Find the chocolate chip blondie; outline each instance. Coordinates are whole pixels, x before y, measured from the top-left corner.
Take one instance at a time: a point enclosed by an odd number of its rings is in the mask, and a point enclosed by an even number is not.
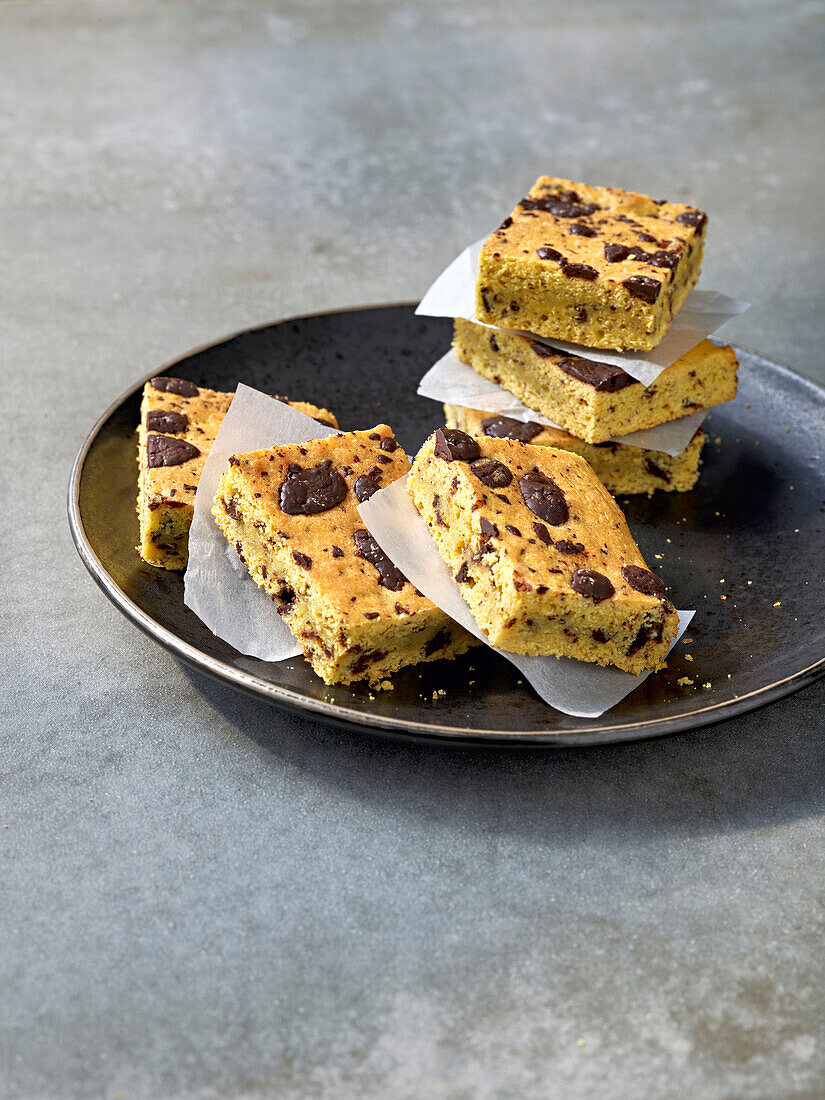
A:
[[[479,257],[476,310],[478,321],[593,347],[650,350],[657,345],[699,277],[707,216],[696,208],[682,203],[658,202],[645,195],[606,187],[595,187],[551,177],[540,177],[529,193],[484,244]]]
[[[138,445],[139,486],[137,506],[140,529],[139,554],[148,564],[172,570],[185,569],[188,559],[188,536],[193,514],[194,500],[203,466],[234,394],[210,390],[179,378],[158,377],[145,384],[142,401]],[[281,397],[294,408],[333,428],[338,428],[337,420],[329,410],[304,402],[293,402]]]
[[[212,512],[219,527],[236,549],[255,582],[269,593],[316,673],[328,684],[365,680],[383,686],[386,677],[404,666],[458,655],[476,640],[412,586],[382,551],[362,522],[356,505],[405,474],[410,464],[386,424],[373,429],[233,456],[220,482]]]
[[[675,456],[660,452],[613,442],[589,444],[561,429],[540,424],[532,421],[524,422],[508,417],[451,405],[444,405],[445,421],[448,427],[457,428],[471,435],[513,439],[533,446],[550,447],[575,453],[586,460],[606,488],[613,494],[651,494],[657,490],[683,492],[691,490],[698,480],[702,449],[706,441],[706,434],[699,428],[684,451]]]
[[[645,387],[619,367],[560,352],[545,344],[514,333],[495,331],[457,318],[454,328],[453,350],[460,360],[515,395],[528,407],[542,413],[582,440],[595,444],[669,421],[735,398],[737,390],[737,359],[733,349],[704,340],[661,373],[651,386]]]
[[[409,496],[428,525],[442,557],[453,572],[472,614],[492,645],[520,654],[567,656],[636,673],[662,667],[679,619],[660,578],[648,570],[621,511],[585,460],[572,453],[501,438],[475,438],[457,429],[439,429],[429,438],[414,459],[408,483]]]

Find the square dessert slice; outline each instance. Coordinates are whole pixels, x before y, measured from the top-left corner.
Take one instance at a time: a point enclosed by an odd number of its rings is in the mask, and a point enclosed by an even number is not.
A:
[[[645,387],[621,368],[590,359],[572,357],[549,346],[514,333],[488,329],[459,319],[455,321],[453,350],[460,360],[518,397],[524,404],[548,417],[574,435],[590,443],[598,443],[679,418],[696,411],[733,399],[737,391],[737,359],[733,349],[704,340],[663,371],[651,386]]]
[[[508,417],[444,404],[445,424],[474,436],[506,438],[541,447],[551,447],[576,453],[587,461],[606,488],[613,494],[651,494],[656,490],[683,492],[691,490],[698,480],[702,449],[706,440],[705,433],[699,428],[684,451],[674,457],[662,452],[612,442],[589,444],[561,429],[531,421],[524,422]]]
[[[703,252],[706,215],[694,207],[682,203],[656,202],[646,195],[605,187],[595,187],[551,177],[540,177],[529,193],[484,244],[480,253],[476,292],[478,321],[593,347],[650,350],[658,344],[699,276]]]
[[[188,559],[188,535],[192,520],[195,495],[203,466],[234,394],[210,390],[179,378],[157,377],[146,383],[142,399],[138,446],[139,485],[137,506],[140,529],[139,554],[148,564],[172,570],[185,569]],[[327,410],[305,402],[291,402],[281,398],[296,409],[334,428],[338,427],[335,417]]]
[[[269,593],[316,673],[328,684],[367,680],[375,685],[403,666],[455,656],[476,641],[413,586],[378,547],[359,515],[357,504],[405,474],[410,464],[386,424],[368,431],[357,431],[297,445],[287,445],[230,457],[230,467],[222,477],[212,511],[219,527],[235,548],[256,583]]]
[[[567,656],[636,673],[661,667],[678,626],[678,615],[666,596],[663,580],[648,570],[620,509],[585,460],[569,452],[490,437],[475,438],[455,429],[439,429],[429,438],[414,459],[408,483],[409,496],[427,524],[444,560],[453,572],[471,612],[492,645],[520,654]]]

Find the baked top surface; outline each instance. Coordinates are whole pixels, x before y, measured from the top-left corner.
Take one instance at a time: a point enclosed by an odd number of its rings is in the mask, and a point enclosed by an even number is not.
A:
[[[537,447],[507,439],[474,438],[475,447],[465,453],[479,456],[468,462],[455,457],[448,461],[442,439],[453,450],[452,439],[467,435],[453,431],[445,434],[437,432],[430,436],[414,460],[415,476],[421,485],[432,483],[435,492],[460,490],[471,504],[463,511],[460,527],[469,543],[480,534],[494,543],[500,558],[508,563],[507,572],[518,585],[547,586],[546,599],[561,598],[566,601],[588,598],[571,588],[572,576],[580,570],[596,571],[612,584],[611,604],[658,607],[661,601],[632,587],[622,573],[623,567],[634,566],[650,572],[630,532],[623,513],[586,461],[573,453],[549,447]],[[500,466],[511,476],[506,485]]]
[[[668,287],[685,258],[688,246],[705,231],[706,215],[695,207],[682,203],[657,202],[645,195],[613,188],[597,187],[552,177],[540,177],[526,196],[483,245],[481,263],[503,260],[528,261],[574,277],[579,282],[597,279],[602,285],[618,285],[637,277]],[[664,302],[664,295],[658,294],[658,302]]]
[[[233,494],[226,506],[237,506],[246,518],[251,514],[263,534],[274,539],[278,546],[291,551],[293,573],[330,607],[343,625],[365,623],[365,615],[377,615],[384,621],[412,614],[436,611],[435,605],[402,577],[400,586],[391,569],[364,558],[366,528],[356,505],[379,488],[384,488],[409,471],[409,461],[387,425],[382,424],[370,430],[336,435],[298,445],[282,446],[232,457],[216,496],[216,507],[223,507],[227,489]],[[302,486],[311,470],[312,495],[323,503],[340,496],[338,502],[313,514],[291,514],[284,510],[303,495]],[[388,575],[392,588],[380,583],[382,573]],[[368,544],[366,554],[377,557]]]
[[[141,412],[141,427],[148,448],[153,435],[187,444],[196,451],[188,457],[186,449],[163,443],[159,452],[156,443],[152,450],[162,453],[162,465],[147,465],[147,454],[140,454],[146,490],[153,499],[173,499],[177,505],[192,505],[203,466],[235,394],[196,386],[183,380],[160,376],[144,384]],[[298,410],[316,418],[327,419],[334,428],[338,423],[331,411],[310,403],[290,401],[286,398],[279,398]]]

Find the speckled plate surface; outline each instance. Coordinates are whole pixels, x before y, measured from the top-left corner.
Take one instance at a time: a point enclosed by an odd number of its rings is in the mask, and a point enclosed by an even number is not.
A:
[[[301,658],[272,664],[241,655],[210,633],[183,603],[183,576],[145,565],[134,550],[137,540],[135,447],[142,378],[99,419],[77,457],[69,489],[69,525],[82,560],[109,598],[140,627],[182,659],[209,674],[282,707],[342,726],[368,727],[391,736],[510,744],[586,745],[654,736],[700,727],[758,707],[806,685],[825,672],[825,586],[822,567],[825,496],[825,388],[749,350],[737,349],[741,361],[739,398],[710,414],[702,477],[695,492],[620,499],[645,558],[663,571],[678,606],[698,609],[688,633],[693,643],[676,647],[665,671],[653,676],[615,708],[597,720],[567,717],[543,705],[509,663],[486,650],[408,670],[395,678],[396,690],[371,694],[365,687],[328,688]],[[439,405],[415,395],[419,377],[450,344],[451,322],[415,316],[409,304],[314,315],[248,331],[189,354],[148,374],[172,373],[209,388],[232,391],[239,380],[267,392],[284,393],[331,407],[345,430],[388,421],[409,453],[441,422]]]

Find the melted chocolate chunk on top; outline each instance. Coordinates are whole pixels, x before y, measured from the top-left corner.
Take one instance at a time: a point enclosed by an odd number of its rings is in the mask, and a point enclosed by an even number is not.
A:
[[[470,462],[480,457],[480,447],[474,438],[458,429],[436,429],[434,455],[448,462],[455,460]]]
[[[705,225],[707,221],[707,216],[702,210],[695,210],[693,211],[687,211],[680,214],[676,217],[676,221],[682,224],[701,230]]]
[[[505,416],[495,416],[483,420],[481,426],[485,435],[495,438],[507,438],[524,443],[528,443],[544,429],[542,425],[532,421],[524,422]]]
[[[379,585],[393,591],[399,591],[407,583],[407,579],[381,549],[369,531],[364,529],[354,531],[353,536],[357,549],[357,555],[370,562],[377,570],[379,574]]]
[[[599,392],[616,392],[638,381],[620,367],[577,357],[566,357],[558,362],[558,367],[567,374],[581,382],[589,385]]]
[[[155,378],[151,379],[151,385],[156,389],[160,391],[173,393],[181,396],[190,397],[198,396],[200,389],[188,380],[177,378],[160,376]]]
[[[158,410],[148,411],[146,425],[148,431],[173,434],[182,432],[187,429],[189,421],[187,415],[171,410]]]
[[[328,459],[314,467],[303,468],[293,464],[287,468],[287,476],[279,489],[279,501],[282,511],[291,515],[307,515],[320,513],[329,510],[342,502],[347,492],[346,482]]]
[[[631,252],[630,247],[619,243],[606,243],[604,246],[604,252],[605,258],[608,263],[614,263],[621,262],[627,259]]]
[[[532,513],[553,526],[564,524],[569,519],[569,509],[561,490],[552,479],[536,470],[527,473],[519,481],[519,487],[525,503]]]
[[[380,487],[377,482],[376,475],[380,476],[377,469],[367,474],[362,475],[357,478],[353,486],[356,497],[359,503],[369,499]]]
[[[196,457],[201,453],[198,448],[184,440],[161,434],[148,436],[146,447],[148,464],[150,468],[165,466],[176,466]]]
[[[544,246],[537,249],[536,253],[539,258],[545,260],[551,260],[560,263],[564,262],[564,258],[562,254],[555,249],[549,246]]]
[[[574,572],[571,578],[571,587],[579,594],[593,599],[597,603],[613,596],[615,592],[614,586],[606,576],[594,570],[582,569]]]
[[[578,219],[589,215],[600,209],[597,204],[588,204],[582,203],[577,193],[572,191],[566,191],[536,199],[524,198],[518,205],[523,211],[541,211],[562,218],[573,218]]]
[[[561,265],[562,272],[566,277],[573,278],[580,278],[589,281],[593,281],[597,278],[598,274],[595,268],[587,264],[581,263],[572,263],[562,260]]]
[[[631,296],[641,300],[648,304],[653,304],[657,299],[661,290],[661,283],[657,280],[647,276],[635,275],[623,280],[622,284],[628,291]]]
[[[622,576],[631,588],[643,594],[655,597],[660,600],[666,600],[665,585],[661,578],[647,569],[634,565],[627,565],[622,567]]]
[[[491,488],[504,488],[512,482],[513,476],[510,470],[502,463],[495,459],[489,458],[480,458],[470,463],[470,470],[483,484]]]

